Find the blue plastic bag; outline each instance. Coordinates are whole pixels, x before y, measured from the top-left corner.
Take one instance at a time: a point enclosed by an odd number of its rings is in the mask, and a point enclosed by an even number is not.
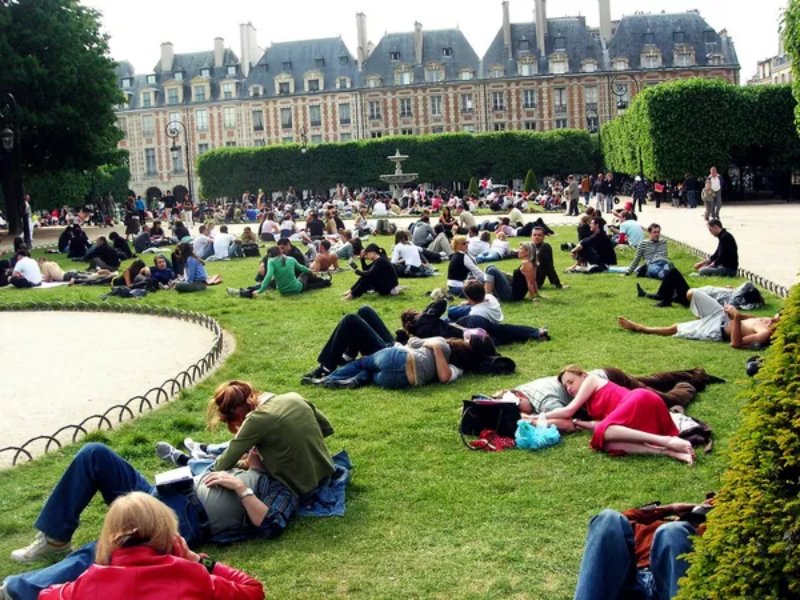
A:
[[[519,448],[535,450],[545,448],[556,444],[560,441],[561,437],[559,432],[555,425],[551,425],[544,427],[537,427],[525,420],[519,420],[517,424],[517,429],[515,435],[516,446]]]

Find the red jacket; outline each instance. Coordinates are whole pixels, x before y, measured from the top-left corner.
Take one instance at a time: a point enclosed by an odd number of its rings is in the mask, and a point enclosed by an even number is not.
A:
[[[219,563],[215,565],[212,574],[201,564],[171,555],[162,555],[146,545],[116,550],[112,555],[111,565],[93,565],[74,581],[50,587],[40,592],[39,600],[128,600],[132,598],[144,600],[263,600],[264,594],[262,584],[245,573]]]

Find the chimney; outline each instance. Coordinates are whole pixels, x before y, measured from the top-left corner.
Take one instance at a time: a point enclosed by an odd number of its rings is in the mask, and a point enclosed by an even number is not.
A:
[[[610,0],[599,0],[599,27],[601,37],[607,45],[610,41],[612,36],[612,26],[610,10]]]
[[[162,72],[171,72],[173,68],[174,56],[174,50],[172,42],[165,42],[161,44],[161,56],[160,67]]]
[[[370,54],[368,47],[366,23],[366,15],[362,12],[356,13],[357,37],[357,58],[359,70],[363,69],[363,64]]]
[[[415,65],[421,65],[423,61],[423,33],[422,24],[417,21],[414,25],[414,37],[415,59]]]
[[[503,18],[502,26],[504,45],[504,51],[506,60],[512,60],[512,53],[511,32],[509,10],[509,4],[508,0],[503,0],[502,4]]]
[[[547,17],[546,15],[546,0],[535,0],[535,22],[537,43],[539,54],[543,58],[546,54]]]
[[[256,30],[252,23],[240,24],[241,60],[241,68],[243,76],[247,77],[252,66],[257,62],[260,57],[256,37]]]
[[[224,40],[221,36],[214,39],[214,68],[220,68],[223,66],[224,58]]]

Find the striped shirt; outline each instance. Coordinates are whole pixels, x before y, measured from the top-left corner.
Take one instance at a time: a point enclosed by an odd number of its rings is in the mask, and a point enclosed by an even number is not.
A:
[[[641,260],[644,259],[646,265],[654,261],[659,260],[668,260],[667,251],[667,242],[664,238],[657,241],[653,241],[649,239],[644,239],[638,244],[633,261],[628,269],[627,273],[629,274],[633,272]]]

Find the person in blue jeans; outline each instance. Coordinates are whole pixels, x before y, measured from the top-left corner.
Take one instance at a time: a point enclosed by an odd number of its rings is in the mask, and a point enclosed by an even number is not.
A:
[[[257,469],[209,472],[185,490],[164,493],[159,491],[131,465],[107,446],[90,442],[80,449],[49,496],[35,524],[38,534],[29,546],[13,551],[10,558],[19,562],[29,562],[50,555],[66,553],[71,550],[70,541],[79,524],[81,514],[98,491],[108,505],[118,497],[134,491],[151,494],[172,509],[178,517],[179,532],[191,547],[206,542],[227,543],[256,537],[271,538],[280,535],[296,512],[298,500],[294,493],[282,483]],[[91,542],[72,552],[61,561],[43,569],[5,578],[0,591],[13,600],[36,600],[40,591],[52,585],[74,580],[94,563],[95,543]],[[238,522],[238,526],[217,530],[215,523]],[[242,514],[230,515],[231,507]]]
[[[668,600],[677,594],[679,580],[686,572],[688,565],[685,555],[693,548],[692,536],[700,534],[704,531],[705,515],[711,507],[710,503],[698,505],[678,503],[664,506],[649,506],[620,513],[609,509],[604,510],[591,520],[575,593],[574,600],[615,600],[632,597],[648,600]]]

